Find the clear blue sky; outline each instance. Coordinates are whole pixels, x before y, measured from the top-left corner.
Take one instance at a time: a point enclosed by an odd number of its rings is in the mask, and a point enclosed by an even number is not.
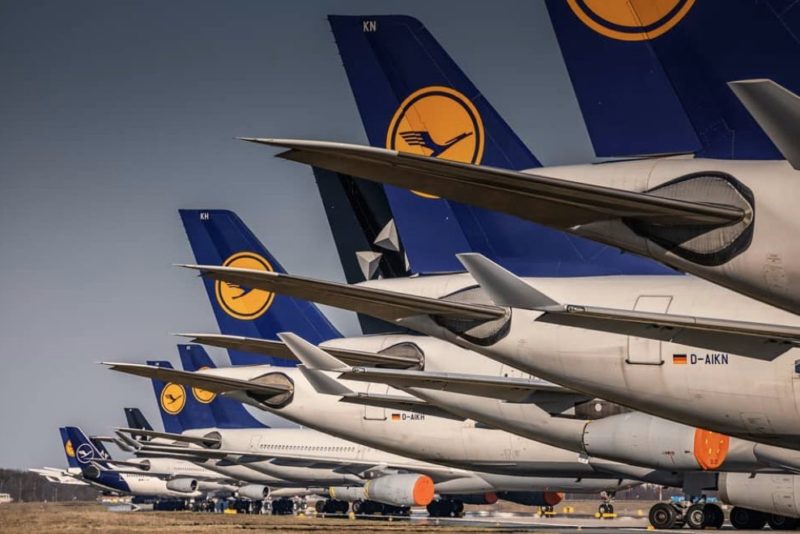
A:
[[[94,362],[106,360],[176,359],[174,331],[216,331],[216,326],[200,282],[193,275],[170,264],[193,260],[176,211],[180,208],[224,208],[236,210],[291,273],[344,280],[311,172],[306,167],[272,158],[274,151],[234,140],[234,136],[297,137],[367,143],[325,16],[329,14],[409,14],[421,19],[545,165],[591,160],[593,154],[543,3],[529,0],[496,2],[426,1],[144,1],[139,2],[6,0],[0,3],[0,338],[0,467],[61,466],[65,463],[56,427],[74,423],[93,433],[105,433],[124,423],[122,407],[137,406],[160,425],[149,381],[108,372]],[[334,323],[350,335],[357,332],[356,320],[347,313],[326,309]]]

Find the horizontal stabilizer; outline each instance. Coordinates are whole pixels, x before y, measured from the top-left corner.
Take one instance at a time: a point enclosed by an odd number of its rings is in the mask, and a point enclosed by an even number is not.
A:
[[[218,334],[194,333],[184,333],[176,335],[189,338],[192,342],[226,349],[230,349],[267,355],[296,360],[295,356],[283,342],[274,340]],[[361,365],[385,368],[398,368],[402,369],[419,367],[421,363],[419,357],[384,354],[379,354],[354,350],[330,347],[326,347],[325,351],[348,365]]]
[[[278,157],[369,180],[426,193],[510,214],[548,226],[563,229],[589,223],[624,218],[669,226],[703,225],[724,226],[740,221],[746,216],[740,207],[694,202],[531,174],[370,147],[321,141],[247,138],[246,141],[289,149]]]
[[[290,387],[278,384],[263,384],[256,382],[260,377],[254,377],[252,381],[236,379],[205,372],[190,372],[167,368],[147,365],[109,362],[101,362],[113,370],[152,379],[156,379],[165,382],[172,382],[217,393],[226,393],[236,391],[243,391],[260,396],[272,396],[287,393]]]
[[[770,79],[736,81],[728,84],[734,93],[769,138],[794,169],[800,170],[800,97]]]
[[[203,276],[244,287],[274,292],[292,297],[363,313],[391,322],[410,317],[422,315],[430,315],[479,320],[494,320],[505,316],[505,310],[495,306],[457,302],[413,295],[364,286],[325,281],[260,270],[204,265],[180,265],[201,272]]]

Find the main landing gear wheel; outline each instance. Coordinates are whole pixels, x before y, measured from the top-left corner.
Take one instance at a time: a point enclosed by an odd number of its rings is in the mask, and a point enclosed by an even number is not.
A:
[[[724,525],[725,517],[723,510],[719,505],[712,503],[707,503],[704,508],[705,521],[703,527],[704,528],[719,529]]]
[[[465,509],[462,501],[450,499],[439,499],[441,500],[436,500],[427,505],[427,511],[431,517],[462,517]]]
[[[800,521],[796,518],[772,514],[767,517],[767,522],[772,530],[795,530],[800,525]]]
[[[330,499],[317,501],[315,504],[316,511],[321,514],[347,514],[349,507],[349,503],[346,501],[342,501]]]
[[[678,523],[679,515],[675,508],[671,504],[663,503],[657,503],[649,510],[649,521],[652,526],[657,529],[670,529],[675,528]]]
[[[688,527],[692,529],[701,529],[705,527],[706,521],[705,504],[701,503],[697,503],[690,506],[687,511],[685,516]]]
[[[734,507],[729,514],[729,519],[732,525],[735,529],[758,530],[762,529],[766,523],[768,517],[764,513],[740,507]]]

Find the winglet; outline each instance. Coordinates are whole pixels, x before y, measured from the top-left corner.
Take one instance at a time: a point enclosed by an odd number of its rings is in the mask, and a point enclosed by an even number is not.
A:
[[[303,365],[297,366],[318,394],[344,396],[355,396],[356,394],[336,379],[328,375],[324,371],[317,369],[310,369]]]
[[[463,253],[456,256],[472,276],[490,296],[496,305],[516,308],[542,310],[557,308],[562,309],[560,304],[534,288],[512,273],[480,254],[472,253]]]
[[[347,371],[351,368],[346,364],[318,347],[299,336],[293,333],[288,332],[278,333],[278,336],[307,369],[316,370],[339,371]]]
[[[795,170],[800,170],[800,97],[770,79],[732,81],[728,85],[750,114]]]

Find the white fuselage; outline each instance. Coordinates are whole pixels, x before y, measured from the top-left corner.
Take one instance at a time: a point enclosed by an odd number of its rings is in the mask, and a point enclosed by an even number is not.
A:
[[[263,375],[268,372],[280,373],[290,379],[294,386],[291,402],[281,407],[271,407],[234,392],[231,397],[265,409],[305,426],[377,449],[420,461],[471,471],[484,480],[498,481],[505,485],[494,488],[501,491],[507,487],[538,489],[538,481],[552,490],[554,484],[551,478],[560,477],[608,480],[608,475],[581,461],[577,453],[554,447],[497,430],[478,427],[474,421],[465,421],[384,408],[339,402],[333,396],[318,394],[297,368],[273,368],[266,366],[239,367],[205,370],[200,372],[246,379]],[[348,387],[358,391],[411,397],[405,393],[382,386],[377,387],[357,382],[346,381]],[[640,469],[635,472],[642,476],[652,474],[651,469]],[[633,476],[631,471],[625,470],[626,475]]]
[[[638,235],[620,220],[576,226],[571,232],[654,259],[756,299],[795,313],[800,313],[800,241],[796,237],[800,232],[800,219],[796,211],[800,196],[800,172],[794,169],[785,161],[756,161],[666,158],[531,169],[532,174],[638,192],[646,192],[672,181],[697,173],[723,173],[732,177],[746,187],[753,196],[751,236],[737,245],[738,250],[731,257],[709,258],[699,261],[681,255],[658,244],[646,236]],[[681,199],[725,203],[725,199],[703,198],[703,190],[699,189]]]
[[[798,381],[795,362],[800,352],[792,348],[771,362],[666,342],[650,341],[623,335],[599,332],[536,321],[541,313],[514,309],[510,316],[510,327],[506,334],[486,345],[477,345],[427,317],[404,321],[406,325],[421,332],[450,341],[547,380],[648,413],[683,423],[778,446],[796,447],[800,417]],[[674,314],[800,326],[800,317],[690,276],[609,276],[601,277],[529,279],[530,284],[560,302],[621,309],[635,309],[640,298],[656,297],[669,305],[662,311]],[[369,282],[370,286],[439,298],[476,284],[467,274],[439,277],[388,280]],[[687,364],[676,364],[673,355],[686,355]]]

